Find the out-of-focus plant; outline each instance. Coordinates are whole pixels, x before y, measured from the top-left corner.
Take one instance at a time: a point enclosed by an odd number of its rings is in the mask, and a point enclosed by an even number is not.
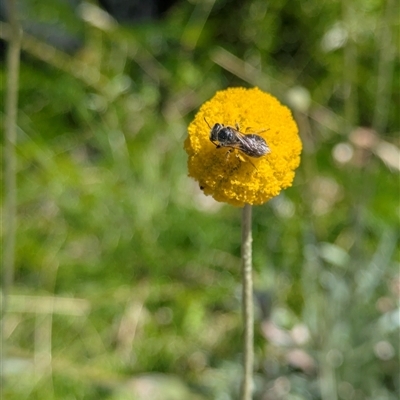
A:
[[[398,325],[395,317],[398,307],[397,195],[399,114],[396,105],[400,83],[395,73],[400,65],[394,44],[397,27],[396,2],[271,2],[252,0],[244,2],[180,2],[158,21],[122,26],[93,4],[85,3],[76,10],[54,7],[54,1],[41,1],[37,18],[76,32],[82,47],[68,54],[28,32],[23,32],[17,158],[18,215],[15,283],[11,291],[6,336],[12,357],[2,364],[7,377],[6,398],[15,399],[94,398],[125,398],[135,387],[156,387],[173,375],[189,390],[182,398],[235,398],[240,374],[240,303],[234,294],[239,278],[239,244],[230,233],[239,229],[235,209],[213,201],[188,179],[182,142],[195,110],[219,88],[230,86],[258,86],[291,106],[305,147],[293,187],[269,202],[270,207],[254,207],[253,216],[255,294],[260,306],[256,311],[255,340],[255,398],[330,399],[330,393],[338,399],[398,398]],[[5,66],[2,62],[0,81],[5,81]],[[2,25],[1,38],[8,39]]]

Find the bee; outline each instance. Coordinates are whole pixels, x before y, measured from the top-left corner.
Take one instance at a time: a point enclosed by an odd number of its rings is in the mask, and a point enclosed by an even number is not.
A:
[[[261,157],[271,152],[271,151],[264,138],[256,134],[245,134],[239,131],[239,127],[236,123],[235,128],[231,126],[227,126],[217,123],[211,128],[207,121],[206,122],[211,129],[210,134],[210,141],[218,148],[225,147],[238,150],[246,155],[250,157],[257,158]]]

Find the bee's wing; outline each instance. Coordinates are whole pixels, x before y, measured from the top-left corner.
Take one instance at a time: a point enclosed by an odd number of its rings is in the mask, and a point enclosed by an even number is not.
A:
[[[245,147],[251,145],[252,141],[253,141],[252,136],[254,135],[244,134],[238,131],[235,131],[237,140],[239,144]]]
[[[255,134],[243,134],[240,132],[236,132],[237,134],[238,145],[237,148],[249,156],[257,158],[270,152],[270,150],[267,144],[264,139],[260,136]]]

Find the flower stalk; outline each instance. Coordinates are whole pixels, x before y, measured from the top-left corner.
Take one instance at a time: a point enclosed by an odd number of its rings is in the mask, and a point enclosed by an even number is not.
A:
[[[252,398],[253,384],[253,374],[254,352],[253,346],[254,338],[254,320],[253,297],[252,264],[252,233],[251,228],[252,208],[250,204],[245,204],[242,213],[242,243],[241,247],[242,269],[242,307],[244,326],[244,342],[243,365],[243,375],[241,395],[241,400],[249,400]]]
[[[203,104],[188,128],[188,135],[183,145],[188,155],[188,175],[194,178],[205,195],[211,195],[215,200],[243,208],[242,215],[242,241],[241,245],[243,293],[242,299],[244,330],[243,369],[243,377],[241,389],[241,400],[251,400],[253,391],[254,337],[254,319],[252,269],[252,238],[251,225],[252,205],[261,205],[275,197],[283,190],[291,186],[295,175],[295,169],[299,166],[302,145],[298,132],[298,128],[289,109],[278,101],[275,97],[256,88],[245,88],[237,87],[219,91],[208,101]]]

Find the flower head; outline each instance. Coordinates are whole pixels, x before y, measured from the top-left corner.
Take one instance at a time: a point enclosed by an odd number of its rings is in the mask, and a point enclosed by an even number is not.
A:
[[[241,88],[231,88],[217,92],[211,100],[203,104],[188,128],[188,135],[184,145],[189,157],[188,162],[189,175],[198,181],[200,186],[206,195],[212,195],[215,200],[228,203],[237,206],[242,206],[246,203],[251,204],[262,204],[279,194],[281,190],[291,186],[294,176],[294,171],[299,165],[302,146],[298,133],[298,129],[288,108],[284,106],[274,97],[256,88],[249,89]],[[255,134],[263,138],[268,145],[270,151],[260,157],[249,156],[239,146],[230,146],[221,142],[212,143],[210,139],[210,131],[216,123],[234,128],[244,135]]]

